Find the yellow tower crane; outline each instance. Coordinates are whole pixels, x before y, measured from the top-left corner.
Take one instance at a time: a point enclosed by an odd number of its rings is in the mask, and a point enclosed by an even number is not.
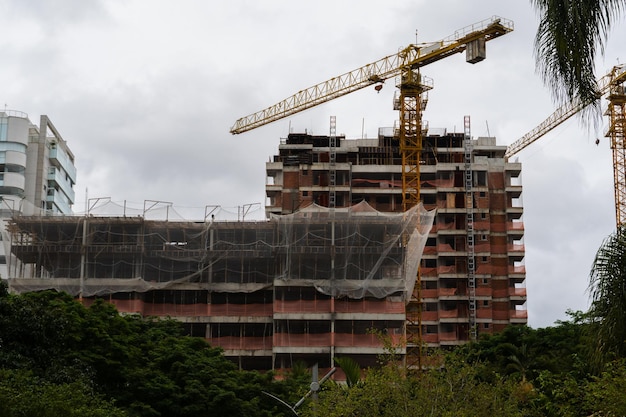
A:
[[[610,140],[613,159],[616,224],[618,228],[626,223],[626,85],[626,64],[621,64],[613,67],[607,74],[598,80],[598,91],[601,97],[605,95],[608,101],[608,107],[605,113],[608,118],[608,127],[606,135]],[[505,157],[510,158],[577,113],[593,103],[575,100],[562,106],[536,127],[508,146]]]
[[[426,105],[426,92],[433,88],[432,80],[420,74],[420,68],[449,56],[466,51],[466,62],[474,64],[485,59],[485,42],[512,32],[514,27],[513,22],[497,16],[487,19],[458,30],[448,37],[435,42],[419,44],[412,44],[391,55],[303,90],[267,108],[238,119],[229,131],[233,134],[239,134],[251,130],[369,86],[375,85],[380,89],[379,85],[389,78],[398,77],[397,86],[400,91],[399,99],[394,101],[394,108],[399,111],[399,127],[394,133],[399,141],[402,164],[402,187],[403,209],[407,210],[420,202],[420,156],[422,149],[422,113]],[[419,273],[414,292],[407,306],[407,362],[409,366],[420,368],[422,355],[421,294],[421,283]]]

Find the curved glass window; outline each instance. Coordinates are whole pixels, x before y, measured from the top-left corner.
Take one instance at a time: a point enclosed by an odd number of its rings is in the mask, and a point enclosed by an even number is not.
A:
[[[20,165],[10,164],[5,164],[4,167],[4,172],[8,172],[15,173],[24,174],[25,172],[25,167]]]
[[[26,152],[26,145],[21,143],[13,142],[4,142],[0,141],[0,151],[14,151],[24,153]]]
[[[24,190],[14,187],[0,187],[0,195],[12,195],[22,197],[24,196]]]

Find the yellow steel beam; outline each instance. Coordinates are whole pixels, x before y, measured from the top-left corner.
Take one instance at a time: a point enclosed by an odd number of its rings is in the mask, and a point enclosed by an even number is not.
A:
[[[611,79],[608,97],[609,105],[607,111],[609,118],[609,127],[607,131],[606,136],[610,138],[613,159],[614,177],[614,196],[615,202],[616,224],[618,229],[626,223],[626,86],[623,85],[626,81],[626,66],[614,67],[610,75]]]

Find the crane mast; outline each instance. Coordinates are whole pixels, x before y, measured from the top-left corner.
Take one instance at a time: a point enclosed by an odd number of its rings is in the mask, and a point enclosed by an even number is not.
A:
[[[485,59],[485,42],[509,33],[513,30],[513,21],[495,16],[458,30],[453,34],[439,41],[417,45],[413,44],[389,56],[303,90],[265,109],[238,119],[229,131],[233,134],[239,134],[251,130],[369,86],[382,83],[393,76],[398,78],[396,85],[400,91],[399,99],[394,99],[394,109],[399,111],[399,127],[394,133],[399,142],[402,164],[402,189],[403,209],[407,210],[420,203],[420,163],[422,148],[422,112],[426,105],[426,94],[432,87],[432,80],[421,75],[419,68],[466,50],[466,62],[474,64]],[[406,349],[407,367],[421,370],[422,364],[422,326],[421,315],[422,305],[420,272],[406,309]]]
[[[611,80],[609,87],[609,93],[607,98],[609,102],[606,114],[609,118],[609,125],[606,135],[610,140],[610,144],[612,151],[614,175],[614,195],[616,219],[616,225],[618,229],[626,223],[626,86],[623,85],[626,81],[626,65],[621,65],[613,68],[610,74]]]
[[[626,106],[626,64],[621,64],[613,67],[607,74],[598,80],[598,86],[599,98],[608,93],[607,97],[609,104],[605,114],[609,119],[609,126],[605,136],[609,138],[613,159],[616,224],[618,228],[626,223]],[[546,120],[507,147],[505,157],[510,158],[579,112],[592,103],[574,100],[556,109]]]

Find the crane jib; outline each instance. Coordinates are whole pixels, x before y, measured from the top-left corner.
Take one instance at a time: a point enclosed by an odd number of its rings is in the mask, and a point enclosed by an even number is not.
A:
[[[394,54],[303,90],[267,108],[238,119],[229,131],[233,134],[239,134],[289,116],[374,84],[382,82],[410,70],[414,70],[452,55],[463,52],[475,41],[485,42],[503,35],[513,30],[513,21],[496,16],[458,30],[451,35],[439,41],[416,45],[410,45]],[[471,63],[478,62],[485,57],[480,55],[473,60],[467,59]]]

